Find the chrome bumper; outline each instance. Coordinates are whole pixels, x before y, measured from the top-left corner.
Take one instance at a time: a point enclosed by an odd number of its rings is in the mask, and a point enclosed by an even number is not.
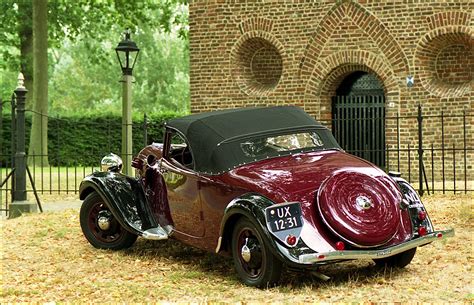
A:
[[[371,259],[376,259],[388,257],[395,255],[416,247],[425,245],[432,242],[432,241],[454,236],[454,229],[449,229],[447,230],[435,231],[419,238],[414,239],[398,245],[383,249],[371,250],[358,250],[336,251],[321,253],[304,254],[299,257],[299,263],[304,264],[308,264],[324,262],[335,260]]]

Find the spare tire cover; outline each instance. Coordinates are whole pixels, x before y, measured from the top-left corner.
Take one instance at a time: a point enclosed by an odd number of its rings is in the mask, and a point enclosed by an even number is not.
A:
[[[388,178],[382,176],[374,177],[358,172],[339,172],[327,179],[320,188],[318,195],[318,207],[323,220],[332,232],[350,244],[361,247],[373,247],[385,244],[396,234],[400,223],[399,216],[399,203],[401,199],[400,195],[392,185]]]

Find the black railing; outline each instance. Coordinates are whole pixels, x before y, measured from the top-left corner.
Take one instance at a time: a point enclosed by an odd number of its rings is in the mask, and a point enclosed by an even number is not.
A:
[[[474,153],[472,127],[473,114],[465,112],[452,113],[424,114],[420,105],[417,112],[407,115],[385,116],[385,144],[374,148],[360,147],[344,148],[349,152],[362,157],[385,156],[385,164],[381,166],[384,170],[401,172],[402,176],[417,187],[420,194],[438,192],[465,193],[473,191],[472,165],[474,160]],[[36,152],[26,156],[33,183],[42,201],[55,200],[62,200],[66,197],[76,198],[82,178],[98,169],[101,157],[110,152],[120,154],[121,130],[121,121],[112,119],[105,119],[93,124],[70,118],[48,117],[48,155]],[[6,213],[11,199],[11,195],[14,188],[10,173],[14,167],[14,143],[15,139],[14,116],[10,118],[10,114],[15,113],[14,102],[9,105],[10,101],[4,101],[0,110],[0,123],[2,139],[0,151],[0,210]],[[154,141],[161,141],[161,124],[150,122],[145,114],[142,122],[133,125],[133,154],[137,154],[144,145]],[[77,141],[85,129],[94,130],[93,135],[85,141]],[[27,190],[30,201],[34,201],[32,183],[28,183]],[[337,118],[341,120],[374,120],[373,117],[347,119]],[[332,129],[334,121],[322,122]],[[27,111],[27,116],[42,115],[31,111]],[[26,128],[27,134],[31,126],[28,119]],[[46,157],[49,163],[45,165],[42,157]],[[344,126],[343,122],[338,122],[339,126]],[[346,126],[355,126],[353,122]]]
[[[462,111],[455,113],[448,113],[441,111],[436,114],[424,114],[421,105],[414,114],[389,116],[385,117],[384,145],[382,149],[354,149],[349,146],[342,145],[343,149],[353,154],[367,159],[375,163],[370,157],[374,155],[385,154],[385,162],[381,167],[386,171],[399,171],[404,178],[415,185],[421,194],[426,192],[430,194],[434,192],[451,193],[465,193],[473,191],[472,165],[474,161],[474,145],[472,129],[473,113]],[[366,126],[365,118],[346,118],[337,120],[349,121],[348,126]],[[334,128],[335,123],[340,126],[347,124],[343,122],[337,122],[331,121],[322,122],[329,128]],[[346,133],[344,137],[350,137],[351,133]]]

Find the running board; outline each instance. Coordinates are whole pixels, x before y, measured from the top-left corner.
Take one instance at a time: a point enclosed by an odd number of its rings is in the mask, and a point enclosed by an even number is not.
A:
[[[173,231],[173,227],[170,225],[163,226],[165,227],[160,226],[153,228],[148,229],[142,232],[142,237],[146,239],[153,240],[165,240],[169,238]]]

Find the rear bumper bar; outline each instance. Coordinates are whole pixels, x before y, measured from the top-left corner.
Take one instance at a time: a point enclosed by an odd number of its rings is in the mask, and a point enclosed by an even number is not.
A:
[[[425,236],[414,239],[385,249],[369,250],[358,250],[336,251],[321,253],[304,254],[299,257],[299,263],[304,264],[309,264],[325,262],[335,260],[373,259],[378,259],[392,256],[406,251],[410,249],[428,244],[436,240],[439,240],[448,237],[454,236],[454,229],[450,229],[446,230],[436,231],[430,233]]]

